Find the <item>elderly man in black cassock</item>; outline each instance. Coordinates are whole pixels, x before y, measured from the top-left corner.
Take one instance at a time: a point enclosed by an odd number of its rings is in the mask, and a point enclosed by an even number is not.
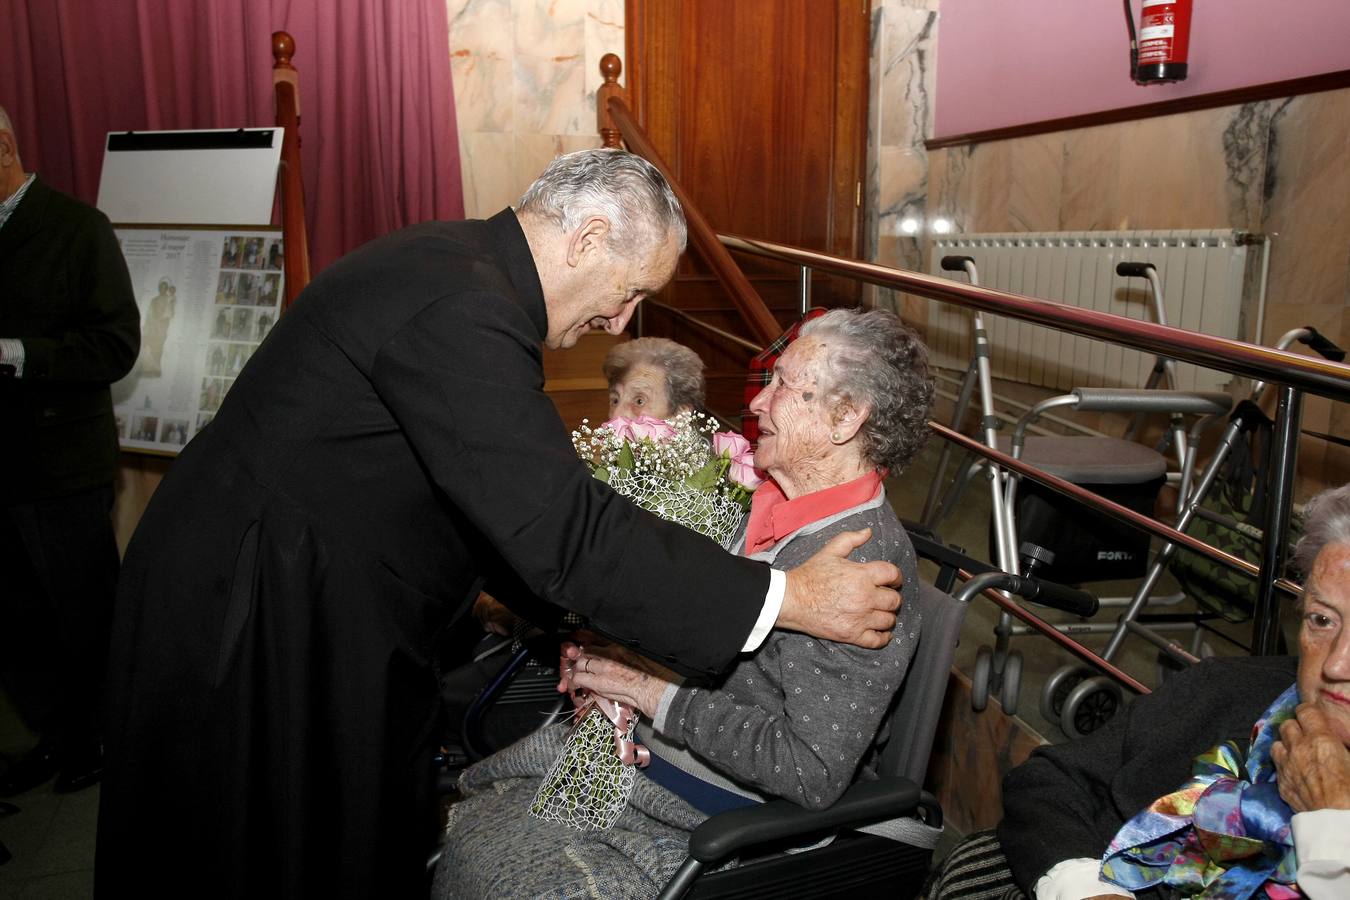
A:
[[[660,174],[643,160],[620,151],[598,149],[556,159],[519,203],[486,221],[424,223],[376,240],[324,270],[274,328],[231,389],[214,420],[184,451],[152,500],[127,552],[114,623],[107,771],[100,820],[96,886],[103,896],[408,896],[425,892],[423,864],[436,830],[431,758],[440,704],[432,654],[436,637],[477,596],[485,574],[508,568],[539,598],[586,615],[596,629],[686,674],[715,675],[777,626],[874,647],[885,645],[893,626],[898,572],[887,563],[856,564],[843,559],[867,534],[845,535],[801,567],[785,574],[725,553],[707,539],[641,511],[589,476],[543,388],[540,346],[568,348],[592,328],[619,334],[639,301],[668,283],[685,243],[684,213]]]

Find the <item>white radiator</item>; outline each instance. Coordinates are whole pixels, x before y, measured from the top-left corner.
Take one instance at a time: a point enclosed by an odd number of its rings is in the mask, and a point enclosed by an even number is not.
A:
[[[976,262],[981,286],[1139,319],[1154,320],[1147,279],[1119,277],[1115,269],[1119,262],[1153,262],[1162,283],[1167,324],[1222,337],[1241,338],[1248,304],[1244,298],[1258,294],[1260,279],[1248,276],[1248,246],[1265,239],[1230,230],[1194,231],[969,234],[936,239],[929,273],[962,281],[966,276],[941,270],[941,259],[947,255],[971,256]],[[985,323],[992,345],[992,372],[995,377],[1064,390],[1076,387],[1141,387],[1147,379],[1155,357],[1135,350],[986,313]],[[963,370],[970,362],[972,312],[946,303],[930,301],[928,338],[937,365]],[[1207,390],[1220,389],[1233,376],[1187,364],[1177,364],[1178,388]]]

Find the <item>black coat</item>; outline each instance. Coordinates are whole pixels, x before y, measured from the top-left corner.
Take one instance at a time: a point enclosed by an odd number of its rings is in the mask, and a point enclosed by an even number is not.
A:
[[[1123,824],[1158,798],[1179,788],[1191,774],[1194,758],[1222,741],[1235,740],[1247,747],[1255,721],[1297,677],[1296,657],[1237,657],[1207,660],[1169,678],[1153,693],[1135,700],[1103,729],[1077,741],[1038,749],[1027,762],[1008,773],[1003,784],[1004,816],[997,833],[1018,885],[1030,897],[1036,881],[1056,863],[1072,858],[1100,858]]]
[[[589,476],[543,388],[540,343],[548,328],[542,292],[523,232],[509,209],[486,222],[426,223],[378,240],[324,271],[270,333],[232,388],[214,421],[187,446],[154,497],[127,552],[115,618],[108,770],[102,794],[97,885],[108,896],[170,889],[188,876],[194,896],[397,896],[423,893],[423,862],[433,840],[434,806],[428,780],[440,700],[431,654],[436,633],[472,600],[484,576],[503,560],[543,599],[580,612],[619,640],[692,671],[714,672],[732,661],[759,613],[768,584],[767,567],[725,554],[710,541],[642,512]]]
[[[112,484],[117,466],[118,444],[109,385],[124,376],[134,364],[139,347],[139,315],[125,261],[107,218],[99,211],[50,188],[36,177],[9,219],[0,230],[0,338],[21,338],[26,353],[23,378],[0,377],[0,403],[4,432],[0,445],[0,504],[6,505],[60,496]]]

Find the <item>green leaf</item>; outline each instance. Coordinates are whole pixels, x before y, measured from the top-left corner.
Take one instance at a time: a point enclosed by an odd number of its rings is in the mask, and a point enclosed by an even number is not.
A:
[[[625,441],[618,455],[616,462],[617,467],[630,472],[635,466],[635,460],[632,447],[629,442]]]

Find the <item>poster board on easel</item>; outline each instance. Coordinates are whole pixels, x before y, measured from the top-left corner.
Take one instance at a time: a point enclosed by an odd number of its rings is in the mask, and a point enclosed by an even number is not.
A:
[[[120,444],[124,450],[173,456],[209,421],[238,373],[279,316],[284,294],[283,248],[280,229],[270,226],[282,138],[281,128],[229,130],[114,133],[109,135],[97,204],[113,222],[132,280],[142,325],[141,350],[132,371],[112,388]]]

